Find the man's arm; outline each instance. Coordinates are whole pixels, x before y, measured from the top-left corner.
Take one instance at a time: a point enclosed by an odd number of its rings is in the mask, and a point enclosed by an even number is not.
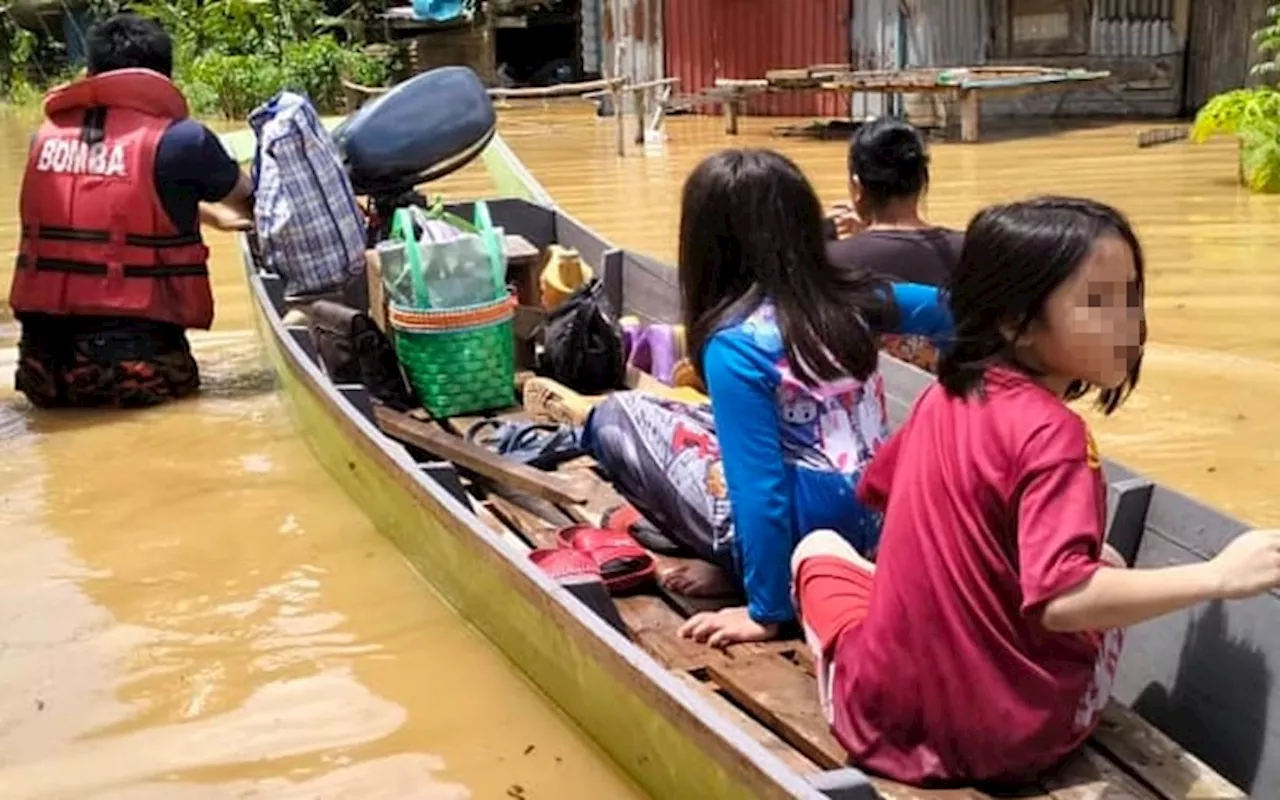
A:
[[[220,200],[212,202],[201,202],[199,207],[201,223],[223,230],[249,230],[253,224],[253,189],[251,179],[243,170],[239,170],[238,177],[230,192]]]
[[[156,163],[157,184],[170,211],[181,228],[197,222],[228,230],[244,229],[253,223],[253,183],[239,165],[226,151],[217,135],[196,120],[184,119],[172,124],[161,140]],[[193,218],[197,209],[189,205],[193,200],[198,204],[198,218]]]

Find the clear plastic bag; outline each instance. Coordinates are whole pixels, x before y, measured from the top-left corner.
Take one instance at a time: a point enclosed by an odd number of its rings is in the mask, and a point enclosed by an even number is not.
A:
[[[431,309],[457,308],[492,302],[506,293],[505,278],[506,263],[505,240],[502,230],[492,225],[486,204],[476,202],[474,225],[444,211],[439,204],[429,211],[416,206],[397,209],[393,222],[391,243],[379,244],[379,253],[383,260],[383,279],[389,297],[401,306]],[[396,258],[396,243],[403,247],[403,257]]]

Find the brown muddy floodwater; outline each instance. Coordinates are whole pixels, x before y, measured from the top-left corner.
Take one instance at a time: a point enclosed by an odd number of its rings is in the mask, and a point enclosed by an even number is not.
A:
[[[16,329],[5,308],[0,327],[0,794],[5,799],[337,798],[398,800],[472,798],[637,798],[634,787],[491,646],[442,603],[313,460],[293,428],[260,358],[234,242],[216,235],[211,242],[219,315],[214,331],[192,336],[207,388],[197,399],[142,413],[38,413],[11,390]],[[31,124],[0,113],[0,303],[7,295],[18,231],[16,201]]]

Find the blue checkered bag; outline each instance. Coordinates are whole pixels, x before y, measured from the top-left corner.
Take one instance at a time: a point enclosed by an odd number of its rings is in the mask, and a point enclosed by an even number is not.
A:
[[[338,151],[307,97],[285,90],[253,112],[249,120],[257,138],[253,175],[255,190],[255,221],[263,266],[284,278],[286,294],[295,295],[335,291],[365,272],[365,220]]]

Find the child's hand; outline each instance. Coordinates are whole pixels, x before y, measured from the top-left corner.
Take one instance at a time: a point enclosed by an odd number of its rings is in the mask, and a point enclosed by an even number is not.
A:
[[[1234,599],[1250,597],[1280,587],[1280,529],[1256,529],[1242,534],[1229,543],[1208,565],[1212,569],[1219,584],[1219,593],[1221,597]]]
[[[679,635],[705,643],[713,647],[723,647],[731,644],[743,642],[766,641],[776,638],[780,627],[776,624],[759,623],[751,619],[746,607],[731,607],[712,612],[703,612],[690,617],[679,630]]]

